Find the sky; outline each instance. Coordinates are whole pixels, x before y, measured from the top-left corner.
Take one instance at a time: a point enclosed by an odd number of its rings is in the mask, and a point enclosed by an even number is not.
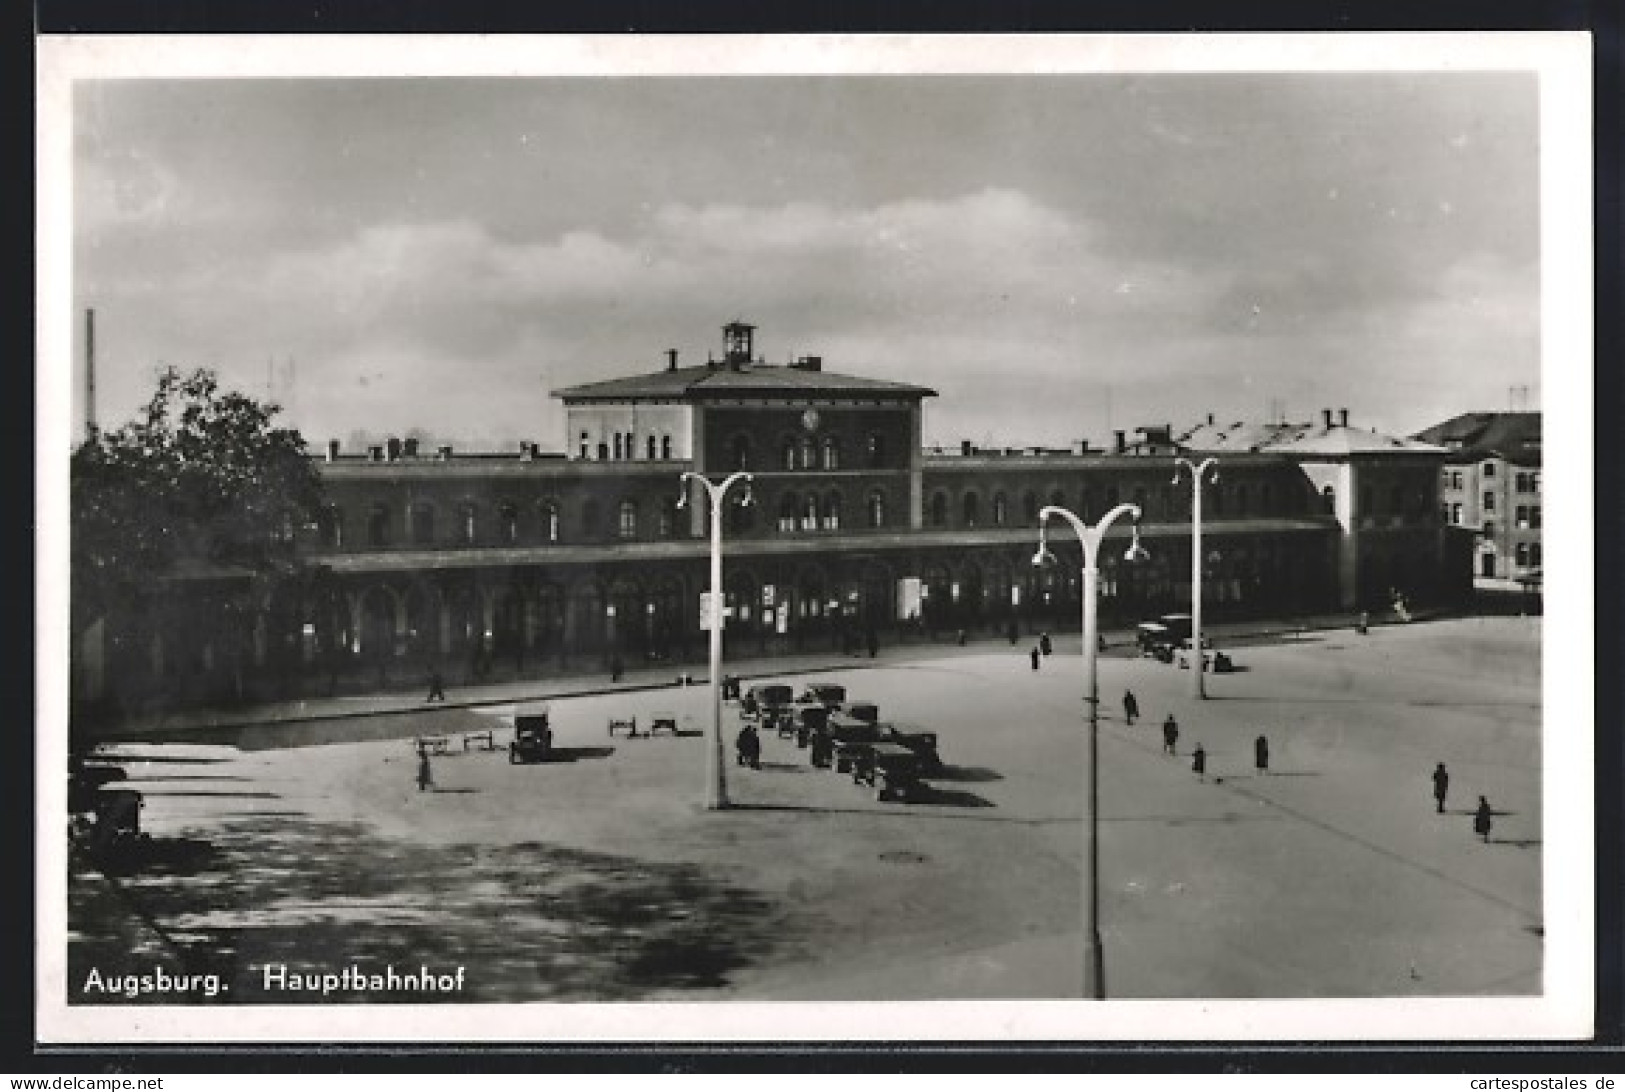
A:
[[[1512,408],[1516,386],[1540,409],[1539,122],[1536,77],[1527,73],[1364,72],[291,79],[85,80],[74,87],[73,314],[95,309],[97,410],[103,428],[129,420],[150,393],[156,367],[213,367],[229,385],[278,402],[311,443],[408,434],[494,446],[520,437],[559,447],[564,416],[552,388],[663,368],[668,347],[692,364],[721,349],[721,326],[737,318],[757,325],[756,348],[770,363],[821,354],[825,370],[929,385],[926,442],[1014,445],[1109,441],[1112,428],[1265,418],[1278,405],[1292,421],[1347,407],[1352,423],[1406,435],[1464,411]]]

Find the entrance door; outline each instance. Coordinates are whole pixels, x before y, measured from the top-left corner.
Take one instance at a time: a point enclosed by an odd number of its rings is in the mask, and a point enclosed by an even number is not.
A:
[[[1493,578],[1496,575],[1495,570],[1496,555],[1491,552],[1485,552],[1481,557],[1481,576]]]

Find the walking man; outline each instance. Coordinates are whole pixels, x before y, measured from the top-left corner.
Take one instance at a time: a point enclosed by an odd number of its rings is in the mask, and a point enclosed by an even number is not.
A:
[[[1031,649],[1030,654],[1031,666],[1033,671],[1037,671],[1040,669],[1041,655],[1039,648],[1036,646]]]
[[[418,748],[419,752],[419,759],[417,775],[417,784],[420,792],[425,791],[433,786],[432,770],[427,747],[420,743]]]
[[[431,702],[439,701],[443,703],[446,699],[441,672],[437,669],[431,672],[429,683],[429,690],[425,702]]]
[[[1485,843],[1489,842],[1489,837],[1492,827],[1492,811],[1485,796],[1480,795],[1474,818],[1474,831],[1479,834]]]
[[[1269,744],[1267,738],[1263,735],[1259,735],[1255,741],[1254,747],[1255,753],[1255,767],[1260,775],[1267,775],[1269,767]]]
[[[1193,757],[1192,768],[1199,780],[1205,782],[1206,752],[1199,742],[1193,752]]]
[[[1127,724],[1132,726],[1139,713],[1139,709],[1136,697],[1130,689],[1124,694],[1123,705]]]
[[[1052,654],[1053,648],[1049,634],[1043,631],[1040,635],[1040,649],[1043,656],[1048,656]]]
[[[1439,761],[1432,775],[1433,787],[1433,794],[1436,801],[1437,812],[1441,814],[1445,811],[1445,803],[1447,795],[1449,782],[1449,776],[1444,763]]]
[[[1171,755],[1175,754],[1179,730],[1175,717],[1170,713],[1162,725],[1164,748],[1165,753]]]

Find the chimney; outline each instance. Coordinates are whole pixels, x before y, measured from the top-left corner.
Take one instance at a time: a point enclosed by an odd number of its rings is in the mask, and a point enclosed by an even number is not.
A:
[[[437,456],[440,461],[448,461],[452,458],[453,449],[452,445],[446,444],[441,444],[437,449]]]
[[[1126,452],[1126,430],[1114,430],[1115,444],[1115,454],[1123,454]]]
[[[960,447],[962,456],[968,456],[975,453],[975,448],[970,440],[962,440]]]
[[[668,359],[667,371],[675,371],[678,367],[678,350],[675,348],[668,348],[665,353]]]
[[[336,462],[339,456],[341,446],[339,440],[335,439],[331,439],[327,442],[326,449],[326,457],[328,462]]]
[[[1210,412],[1207,415],[1207,425],[1212,426],[1215,424],[1215,417],[1214,413]]]
[[[398,438],[390,437],[387,442],[388,459],[392,462],[399,460],[402,450],[401,442]]]
[[[1349,423],[1349,412],[1347,408],[1343,408],[1339,410],[1340,426],[1347,427]]]
[[[1329,408],[1322,408],[1324,426],[1327,430],[1333,427],[1333,411]]]
[[[804,356],[799,359],[795,366],[806,371],[817,372],[821,371],[821,356]]]
[[[526,440],[519,441],[519,456],[522,461],[531,461],[535,455],[535,445]]]
[[[408,437],[403,441],[402,450],[403,456],[407,458],[416,458],[419,453],[419,439],[412,437]]]
[[[98,429],[96,416],[95,395],[95,309],[87,309],[85,317],[86,365],[86,435],[90,438],[95,437]]]
[[[370,461],[375,462],[382,462],[384,457],[384,447],[381,445],[370,445],[368,449],[368,456]]]

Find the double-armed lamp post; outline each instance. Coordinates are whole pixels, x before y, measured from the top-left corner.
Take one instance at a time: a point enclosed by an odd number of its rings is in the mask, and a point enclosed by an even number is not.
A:
[[[1202,638],[1202,575],[1204,560],[1202,546],[1202,505],[1204,480],[1214,483],[1218,482],[1217,457],[1209,457],[1198,465],[1183,457],[1177,457],[1172,484],[1179,484],[1182,470],[1189,471],[1192,479],[1192,543],[1191,552],[1192,574],[1192,694],[1198,699],[1205,699],[1205,672]]]
[[[1122,503],[1106,513],[1093,528],[1068,509],[1046,505],[1039,513],[1040,543],[1032,562],[1037,566],[1054,559],[1047,546],[1047,521],[1054,516],[1069,522],[1083,549],[1082,590],[1083,652],[1088,727],[1082,776],[1084,796],[1083,813],[1083,855],[1081,865],[1084,950],[1083,994],[1086,999],[1104,999],[1104,962],[1098,923],[1099,882],[1097,864],[1098,822],[1098,787],[1097,754],[1099,704],[1097,681],[1097,630],[1098,548],[1112,522],[1127,514],[1134,520],[1132,543],[1123,557],[1131,562],[1144,560],[1148,555],[1139,544],[1140,507]]]
[[[741,471],[731,475],[718,484],[697,473],[684,471],[680,479],[685,487],[693,480],[704,487],[710,501],[710,585],[708,617],[709,629],[709,676],[712,706],[711,745],[708,756],[705,805],[708,810],[721,810],[728,806],[725,776],[721,680],[722,646],[724,621],[722,563],[722,536],[724,501],[730,487],[742,480],[748,486],[739,503],[746,506],[753,502],[749,486],[753,479],[753,474]],[[687,489],[678,500],[678,509],[687,507]]]

